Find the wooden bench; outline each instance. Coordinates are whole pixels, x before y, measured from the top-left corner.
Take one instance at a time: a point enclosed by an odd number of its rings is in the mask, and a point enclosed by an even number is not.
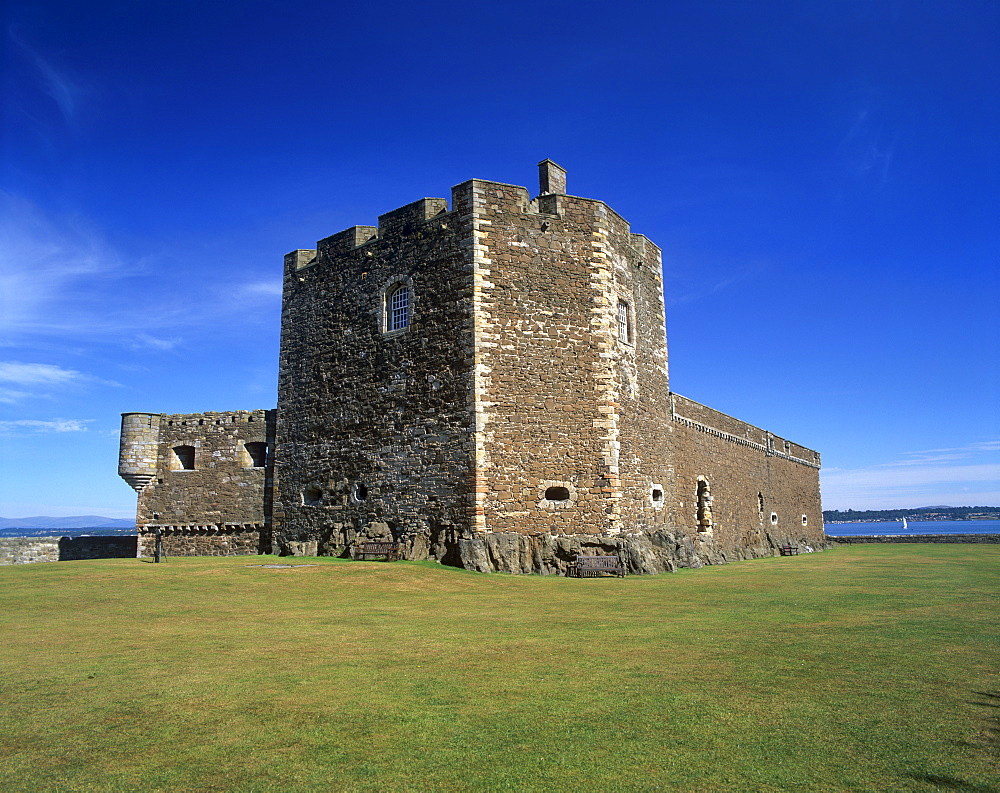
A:
[[[386,541],[367,541],[361,543],[354,555],[354,560],[366,561],[371,560],[398,561],[401,557],[400,544],[396,542]]]
[[[796,546],[785,545],[779,547],[779,552],[781,556],[799,555],[799,548]]]
[[[605,575],[616,575],[623,578],[627,573],[622,558],[616,555],[608,556],[578,555],[576,559],[567,572],[567,576],[584,577],[599,577]]]

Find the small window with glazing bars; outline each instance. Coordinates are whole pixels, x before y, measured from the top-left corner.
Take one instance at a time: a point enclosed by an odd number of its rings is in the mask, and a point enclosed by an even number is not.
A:
[[[402,284],[390,290],[386,305],[386,330],[391,331],[401,330],[408,327],[410,318],[410,291],[408,285]]]
[[[619,300],[617,309],[618,331],[618,336],[620,340],[627,343],[631,343],[630,310],[629,304],[623,300]]]

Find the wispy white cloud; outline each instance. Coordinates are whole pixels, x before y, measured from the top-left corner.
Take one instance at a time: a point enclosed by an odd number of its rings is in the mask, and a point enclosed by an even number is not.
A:
[[[731,277],[733,278],[722,279],[699,290],[693,291],[668,299],[668,306],[672,307],[699,300],[705,299],[711,295],[725,290],[741,281],[743,277]]]
[[[1000,440],[993,440],[974,443],[959,447],[924,450],[903,453],[903,459],[890,463],[883,464],[884,467],[923,466],[953,461],[970,459],[976,455],[989,452],[1000,452]]]
[[[92,418],[87,420],[54,418],[50,420],[20,420],[0,421],[0,434],[9,435],[23,433],[53,433],[82,432],[87,431],[87,424],[92,423]]]
[[[280,298],[282,294],[282,284],[281,279],[276,278],[271,280],[252,282],[244,285],[239,289],[239,293],[245,297]]]
[[[88,298],[100,282],[118,276],[123,267],[120,258],[87,223],[76,217],[54,219],[47,216],[31,203],[8,193],[1,193],[0,198],[0,335],[10,338],[26,334],[49,334],[69,331],[85,333],[107,319],[107,311],[98,312]]]
[[[969,465],[929,465],[917,468],[907,467],[894,468],[885,466],[877,466],[859,469],[830,469],[824,472],[824,485],[863,487],[869,486],[884,487],[908,487],[960,482],[995,482],[1000,486],[1000,463],[984,463]]]
[[[58,66],[52,58],[42,54],[38,49],[30,45],[17,25],[11,25],[7,31],[8,38],[30,67],[38,89],[52,100],[68,126],[76,127],[84,99],[91,91],[90,87],[77,75],[67,68]]]
[[[54,391],[78,384],[98,384],[108,386],[120,386],[117,382],[103,379],[55,365],[39,363],[27,363],[15,361],[0,361],[0,403],[12,403],[30,397]],[[11,384],[13,388],[2,384]]]
[[[1000,504],[1000,461],[997,454],[1000,450],[1000,441],[990,440],[958,447],[905,453],[902,460],[855,469],[827,468],[821,472],[824,504],[831,508],[877,509],[882,508],[913,507],[942,504],[965,506]]]
[[[21,385],[30,385],[55,386],[84,379],[84,375],[79,372],[53,365],[37,363],[25,363],[10,361],[0,361],[0,382],[6,382]]]
[[[886,133],[868,106],[857,111],[849,129],[840,142],[840,148],[846,160],[847,166],[855,178],[874,182],[881,187],[888,181],[899,138],[898,133]]]
[[[11,404],[31,395],[29,392],[0,387],[0,403]]]
[[[728,290],[760,274],[766,268],[763,262],[749,262],[744,264],[730,276],[700,286],[693,290],[681,292],[674,297],[669,290],[666,299],[668,309],[684,304],[704,300],[715,294]]]
[[[163,338],[157,337],[144,333],[138,333],[131,346],[134,349],[152,349],[164,351],[168,351],[174,349],[182,343],[182,339],[178,338]]]
[[[245,324],[248,303],[261,310],[272,306],[275,316],[281,293],[281,279],[260,279],[233,284],[229,274],[217,273],[217,279],[203,278],[193,290],[182,268],[154,268],[154,256],[132,257],[120,254],[89,221],[77,215],[58,217],[45,213],[28,200],[0,192],[0,340],[0,346],[30,346],[35,349],[53,345],[84,345],[84,340],[105,342],[132,349],[170,350],[206,333],[214,334],[230,320]],[[185,329],[185,340],[177,335],[180,328]]]

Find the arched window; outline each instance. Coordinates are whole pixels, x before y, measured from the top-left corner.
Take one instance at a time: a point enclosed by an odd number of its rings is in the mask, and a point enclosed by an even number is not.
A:
[[[631,313],[629,304],[623,300],[619,300],[617,310],[618,332],[618,336],[620,340],[627,343],[631,343]]]
[[[391,288],[387,293],[385,307],[386,312],[385,325],[387,331],[396,331],[406,329],[410,322],[410,290],[408,285],[400,284]]]
[[[195,466],[195,447],[188,445],[182,445],[172,448],[175,455],[173,470],[194,470]]]

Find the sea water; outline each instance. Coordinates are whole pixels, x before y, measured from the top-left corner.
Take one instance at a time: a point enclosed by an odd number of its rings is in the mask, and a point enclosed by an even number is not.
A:
[[[828,536],[864,536],[887,535],[952,534],[1000,533],[1000,520],[932,521],[909,521],[906,529],[902,529],[902,521],[893,521],[825,524],[825,531]]]

